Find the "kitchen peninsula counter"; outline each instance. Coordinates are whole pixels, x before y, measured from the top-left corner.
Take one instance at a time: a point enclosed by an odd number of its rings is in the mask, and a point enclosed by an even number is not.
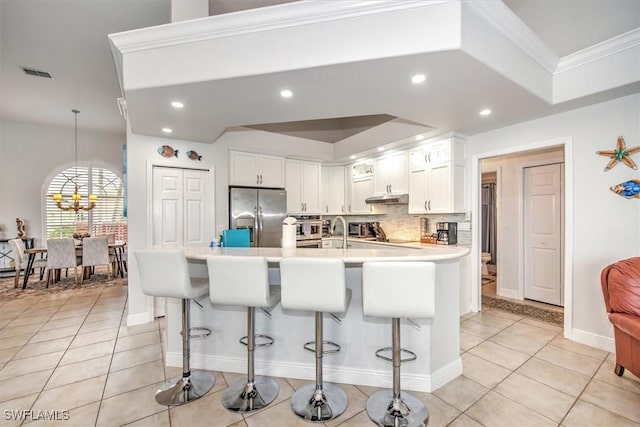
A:
[[[281,258],[292,257],[313,257],[342,259],[346,264],[360,264],[367,261],[431,261],[435,262],[460,258],[470,252],[469,248],[452,246],[435,247],[431,245],[428,247],[408,246],[412,243],[392,246],[385,242],[365,242],[369,243],[380,243],[380,247],[370,248],[350,248],[346,250],[334,248],[293,248],[289,249],[277,248],[209,248],[202,247],[184,248],[187,258],[194,261],[199,260],[206,260],[207,256],[226,255],[256,256],[265,257],[269,263],[278,263]]]
[[[383,246],[369,249],[261,248],[185,248],[191,274],[196,277],[207,277],[206,258],[224,255],[264,256],[269,264],[269,277],[272,284],[279,284],[279,260],[293,256],[338,258],[346,262],[346,285],[352,292],[352,299],[346,314],[340,316],[340,323],[327,314],[324,318],[324,338],[342,345],[340,353],[326,356],[324,360],[325,381],[382,387],[392,387],[392,370],[389,363],[375,357],[375,350],[391,345],[391,319],[369,318],[362,314],[362,263],[369,261],[430,261],[436,263],[436,291],[435,318],[402,320],[402,346],[417,353],[418,360],[402,365],[403,389],[430,392],[447,383],[462,373],[459,345],[459,315],[460,260],[469,253],[469,249],[462,247],[434,247]],[[256,374],[313,380],[315,375],[315,360],[312,354],[302,349],[303,344],[314,338],[314,313],[284,310],[279,303],[268,315],[259,310],[256,313],[256,333],[272,336],[276,340],[272,346],[257,349],[255,353]],[[191,311],[192,325],[211,328],[212,333],[208,338],[191,340],[191,367],[221,371],[246,373],[246,348],[238,343],[238,339],[246,334],[246,308],[212,305],[206,296],[198,301],[203,307],[199,310],[195,305]],[[180,335],[181,321],[180,300],[167,299],[166,318],[167,350],[166,359],[168,366],[181,366],[182,360]],[[393,292],[394,283],[389,283],[389,292]]]

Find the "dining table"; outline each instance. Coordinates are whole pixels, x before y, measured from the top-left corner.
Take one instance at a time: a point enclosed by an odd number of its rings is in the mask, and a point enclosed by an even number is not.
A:
[[[124,276],[124,264],[125,260],[123,258],[126,245],[126,241],[116,241],[116,242],[108,244],[109,250],[113,252],[116,261],[117,269],[116,275],[119,275],[122,279]],[[25,249],[25,252],[28,256],[27,267],[25,270],[22,289],[25,289],[27,285],[29,277],[33,268],[33,264],[38,254],[42,257],[47,253],[47,248],[34,247],[34,248]],[[82,243],[76,244],[76,249],[79,256],[82,256]]]

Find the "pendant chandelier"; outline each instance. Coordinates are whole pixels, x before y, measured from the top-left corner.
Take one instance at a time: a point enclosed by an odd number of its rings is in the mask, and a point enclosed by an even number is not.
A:
[[[74,149],[75,157],[75,181],[74,179],[75,189],[71,197],[71,202],[65,206],[62,205],[64,199],[62,193],[57,193],[52,196],[53,200],[55,201],[58,208],[64,211],[70,211],[72,210],[77,213],[79,211],[88,211],[94,208],[98,197],[94,194],[89,195],[89,206],[82,206],[81,203],[82,196],[78,192],[78,177],[77,154],[77,137],[78,133],[77,124],[77,116],[80,110],[73,109],[72,111],[75,116],[75,144]]]

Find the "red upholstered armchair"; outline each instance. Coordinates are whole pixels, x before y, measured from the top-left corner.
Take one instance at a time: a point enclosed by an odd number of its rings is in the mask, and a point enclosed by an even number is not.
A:
[[[623,375],[625,368],[632,372],[636,376],[640,377],[640,256],[616,262],[604,268],[601,274],[601,283],[605,302],[610,321],[614,327],[616,354],[616,360],[615,373],[619,376]]]

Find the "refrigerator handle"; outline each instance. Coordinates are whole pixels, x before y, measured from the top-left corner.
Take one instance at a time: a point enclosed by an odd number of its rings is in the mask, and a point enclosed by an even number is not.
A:
[[[258,215],[258,209],[256,205],[254,208],[254,240],[254,246],[257,247],[259,246],[259,237],[260,233],[259,226],[260,225]]]
[[[261,246],[261,239],[263,231],[263,214],[262,207],[258,207],[258,218],[259,234],[259,238],[258,242],[256,246]]]

